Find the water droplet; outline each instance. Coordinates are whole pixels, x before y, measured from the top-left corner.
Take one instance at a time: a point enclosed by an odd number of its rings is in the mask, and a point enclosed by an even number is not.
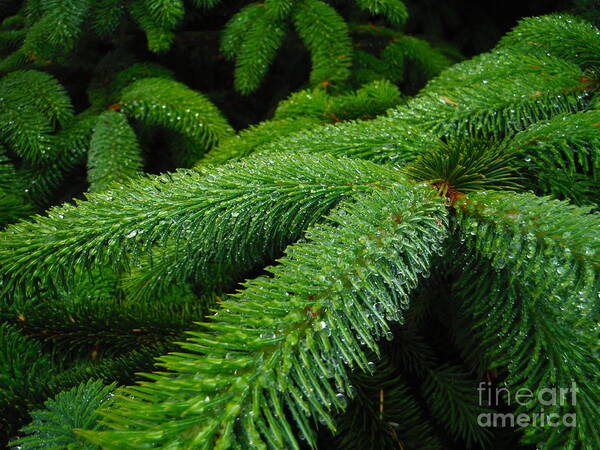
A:
[[[347,404],[347,401],[345,396],[341,393],[337,393],[336,396],[337,401],[341,408],[346,408]]]

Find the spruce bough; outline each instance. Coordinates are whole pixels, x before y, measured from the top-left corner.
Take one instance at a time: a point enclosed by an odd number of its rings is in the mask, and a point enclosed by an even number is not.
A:
[[[151,305],[184,296],[181,286],[189,287],[196,302],[213,311],[182,339],[177,350],[159,358],[159,368],[137,384],[117,389],[113,398],[98,410],[102,421],[78,420],[83,426],[59,437],[108,448],[295,448],[337,445],[343,448],[413,446],[417,449],[501,445],[506,433],[482,427],[477,418],[495,408],[478,400],[477,388],[483,381],[513,394],[526,387],[537,398],[545,389],[577,386],[577,402],[512,405],[514,414],[576,415],[578,426],[521,426],[510,430],[521,443],[546,448],[594,449],[600,446],[597,349],[600,278],[600,215],[597,211],[598,167],[600,31],[591,24],[564,14],[522,20],[492,51],[446,69],[413,98],[376,119],[292,131],[292,135],[257,140],[241,154],[216,145],[195,170],[138,178],[88,194],[85,200],[51,209],[45,215],[11,225],[0,236],[1,286],[5,311],[18,315],[24,306],[43,300],[60,309],[77,286],[107,278],[112,289],[136,292],[119,300]],[[85,384],[47,403],[50,419],[61,422],[60,402],[86,402]],[[38,411],[21,444],[28,449],[49,438]],[[16,329],[2,328],[3,362],[11,363],[10,347],[25,348]],[[89,384],[90,398],[102,404],[97,384]]]

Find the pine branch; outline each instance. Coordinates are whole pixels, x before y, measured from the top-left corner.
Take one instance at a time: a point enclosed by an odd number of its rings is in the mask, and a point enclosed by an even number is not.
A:
[[[228,21],[224,28],[221,41],[221,50],[227,59],[234,60],[240,52],[240,43],[243,42],[253,23],[257,21],[264,14],[263,9],[259,3],[252,3],[245,6]]]
[[[143,78],[163,78],[167,80],[175,80],[175,74],[170,70],[157,64],[149,63],[135,63],[117,73],[112,81],[106,89],[108,96],[116,102],[119,100],[124,89],[132,83]]]
[[[169,279],[182,288],[190,285],[194,287],[197,295],[201,295],[206,298],[212,298],[213,295],[233,291],[241,280],[240,273],[252,272],[253,267],[241,270],[231,263],[221,263],[201,262],[202,266],[201,273],[196,268],[196,263],[183,260],[181,251],[176,242],[171,242],[163,247],[153,249],[152,253],[123,276],[120,281],[120,286],[126,294],[128,301],[135,304],[145,304],[155,302],[160,299],[172,298],[173,285],[169,283]],[[172,269],[177,269],[174,275]]]
[[[145,302],[137,302],[117,289],[119,279],[109,274],[100,275],[95,271],[90,279],[78,274],[72,289],[59,289],[53,294],[38,295],[33,297],[13,298],[0,315],[5,321],[15,323],[22,332],[39,340],[56,359],[69,361],[74,359],[91,357],[95,359],[102,357],[119,355],[144,346],[154,346],[177,339],[195,320],[201,319],[215,303],[214,295],[199,298],[191,293],[190,286],[168,286],[160,298],[154,297]]]
[[[122,182],[127,179],[135,177],[141,173],[143,162],[140,147],[135,134],[123,114],[108,110],[99,116],[90,144],[88,159],[88,179],[90,183],[90,191],[96,192],[105,190],[116,182]]]
[[[22,43],[26,33],[26,31],[21,29],[11,29],[5,30],[3,28],[0,32],[0,52],[5,53],[16,50]]]
[[[447,365],[430,370],[423,386],[423,397],[434,417],[457,438],[462,439],[469,449],[473,444],[483,447],[488,446],[491,436],[490,430],[480,426],[478,422],[479,414],[490,411],[478,403],[477,383],[468,376],[460,367]]]
[[[425,181],[437,188],[440,195],[444,196],[473,191],[490,190],[512,190],[519,187],[518,178],[515,174],[514,156],[507,149],[507,144],[503,142],[495,142],[491,140],[466,139],[451,141],[447,143],[441,142],[428,152],[423,152],[421,156],[403,170],[413,179],[419,181]]]
[[[442,280],[428,281],[420,285],[412,301],[413,305],[406,315],[406,322],[395,332],[393,341],[385,346],[385,350],[394,366],[401,371],[406,378],[418,383],[420,394],[419,398],[421,403],[427,406],[428,416],[435,424],[437,430],[443,430],[456,441],[460,441],[465,447],[487,447],[493,439],[489,429],[481,428],[477,420],[480,415],[493,412],[489,406],[478,401],[477,384],[476,379],[459,358],[449,360],[444,353],[448,351],[447,347],[437,345],[435,349],[431,346],[432,342],[423,338],[422,333],[427,333],[436,323],[435,314],[439,315],[439,323],[454,323],[454,317],[440,304],[440,300],[446,303],[446,290],[443,282],[441,291],[434,286]],[[449,258],[445,253],[440,259],[442,263]],[[434,273],[440,273],[440,267],[436,265]],[[418,309],[432,309],[424,313]],[[425,315],[422,319],[419,324],[419,315]]]
[[[50,134],[53,130],[49,122],[42,113],[30,107],[23,107],[19,109],[15,109],[9,104],[0,104],[0,121],[3,125],[0,129],[0,136],[17,155],[33,163],[38,163],[43,161],[50,156],[52,138]]]
[[[404,36],[394,39],[381,53],[381,58],[385,63],[392,78],[396,81],[402,81],[404,78],[404,73],[406,66],[406,62],[411,62],[416,65],[418,69],[426,80],[434,77],[451,65],[450,59],[437,49],[431,46],[427,41],[409,36]]]
[[[438,145],[437,137],[419,127],[407,125],[392,118],[383,116],[367,122],[351,122],[325,126],[306,131],[300,132],[261,147],[261,153],[278,152],[328,154],[332,155],[364,159],[380,163],[391,163],[402,164],[415,159],[421,152]]]
[[[33,420],[30,424],[22,429],[28,436],[11,442],[11,446],[15,446],[23,450],[46,448],[64,448],[93,449],[97,448],[74,433],[73,428],[85,428],[100,430],[105,428],[98,423],[99,415],[95,411],[99,408],[110,404],[115,386],[114,384],[106,386],[100,381],[89,380],[89,381],[67,391],[62,392],[52,399],[47,400],[44,404],[45,409],[32,411],[31,415]]]
[[[328,85],[343,82],[349,77],[349,67],[351,63],[352,49],[347,25],[344,21],[332,7],[320,0],[304,0],[296,5],[293,14],[294,25],[297,32],[310,52],[312,67],[310,78],[310,83],[314,86],[324,83]]]
[[[55,354],[53,360],[49,360],[49,353],[43,351],[41,345],[33,336],[24,336],[14,327],[6,323],[0,328],[0,365],[2,369],[0,377],[0,403],[2,434],[0,438],[4,439],[15,434],[16,430],[28,418],[27,411],[39,406],[44,399],[90,378],[101,378],[107,382],[117,380],[123,383],[131,383],[134,379],[133,372],[142,368],[149,370],[153,368],[152,358],[173,348],[171,343],[176,334],[162,341],[142,347],[110,359],[104,358],[99,354],[75,363],[66,360],[64,352]],[[23,309],[15,304],[12,313],[25,333],[28,328],[22,326],[38,319],[43,325],[36,330],[42,330],[42,338],[53,339],[51,328],[45,331],[49,333],[44,335],[43,326],[66,324],[75,326],[77,313],[89,314],[93,322],[98,311],[110,309],[110,305],[103,305],[101,301],[96,305],[87,304],[84,297],[78,305],[62,305],[63,312],[52,308],[58,305],[35,305],[27,298],[29,309]],[[168,306],[162,310],[154,308],[155,313],[176,322],[178,320],[171,309],[165,316]],[[153,314],[139,309],[137,316],[147,316],[141,319],[144,324]],[[44,309],[47,314],[36,319],[36,313],[43,313]],[[79,295],[85,295],[83,285]],[[112,329],[104,323],[104,330]],[[187,326],[192,319],[184,320]],[[71,346],[75,341],[65,343]],[[73,299],[65,298],[66,303]],[[2,314],[6,320],[8,314]]]
[[[65,55],[73,50],[80,36],[84,22],[87,18],[91,4],[91,0],[46,0],[41,4],[32,8],[42,12],[41,17],[29,29],[23,45],[23,51],[31,59],[39,63],[44,63],[58,57]]]
[[[16,70],[21,69],[26,66],[29,60],[25,52],[20,49],[15,51],[6,57],[0,60],[0,74],[4,74]]]
[[[274,115],[274,120],[291,119],[312,118],[321,121],[329,121],[327,116],[330,111],[330,105],[332,97],[324,89],[316,88],[315,89],[303,90],[293,93],[278,105]]]
[[[25,25],[32,25],[43,17],[45,10],[42,6],[43,0],[28,0],[25,4],[23,8],[25,15]]]
[[[406,380],[395,369],[385,357],[376,362],[372,374],[354,373],[349,377],[356,393],[347,410],[336,418],[337,432],[335,443],[337,448],[362,450],[367,449],[415,448],[431,450],[443,448],[432,424],[426,418],[426,413],[410,390]]]
[[[470,195],[466,201],[457,204],[457,239],[465,244],[473,263],[466,265],[457,284],[460,295],[459,307],[468,317],[476,337],[472,344],[483,349],[495,367],[507,370],[505,385],[515,393],[518,388],[528,388],[537,396],[546,387],[571,388],[574,382],[578,389],[576,402],[556,402],[545,407],[545,414],[576,414],[578,427],[526,427],[524,441],[561,448],[573,448],[579,442],[588,442],[593,448],[600,440],[593,418],[598,417],[598,362],[594,355],[595,339],[598,316],[596,297],[599,290],[599,245],[600,215],[589,213],[589,208],[577,208],[558,201],[535,197],[528,194],[502,194],[481,193]],[[517,408],[516,414],[523,412],[532,417],[542,405],[534,401]]]
[[[398,178],[398,171],[366,162],[312,156],[273,155],[214,169],[207,175],[186,171],[141,180],[101,194],[88,194],[88,201],[80,202],[77,207],[66,205],[49,211],[47,217],[37,217],[35,222],[16,224],[5,232],[4,236],[13,238],[0,241],[1,272],[8,277],[3,289],[32,288],[39,282],[43,285],[57,283],[64,277],[72,277],[74,267],[101,264],[116,266],[138,261],[142,253],[172,241],[178,245],[178,259],[160,281],[185,279],[194,272],[202,273],[205,265],[220,264],[225,268],[235,261],[237,269],[246,270],[277,255],[286,245],[300,237],[304,230],[342,200],[356,192],[367,192]]]
[[[61,85],[51,76],[41,72],[33,71],[16,71],[0,79],[0,95],[4,99],[0,106],[0,136],[16,154],[32,163],[38,163],[49,160],[53,155],[52,146],[54,126],[57,122],[63,126],[73,116],[72,107],[69,99]]]
[[[384,42],[385,47],[378,57],[362,51],[355,51],[355,65],[371,72],[374,77],[386,79],[397,83],[405,81],[404,85],[412,85],[416,84],[419,89],[424,82],[437,75],[452,64],[451,60],[442,49],[434,47],[426,40],[406,35],[401,32],[382,26],[377,26],[372,24],[364,25],[359,23],[351,25],[351,31],[355,34],[368,37],[370,41],[374,38]],[[453,59],[457,60],[461,59],[460,55],[453,55]]]
[[[240,132],[237,136],[224,140],[218,147],[207,153],[205,158],[199,162],[198,168],[209,164],[216,164],[248,155],[277,140],[281,140],[294,133],[307,129],[313,129],[315,125],[324,122],[333,122],[358,118],[368,118],[373,117],[396,105],[402,101],[401,94],[395,86],[385,81],[370,83],[351,94],[336,96],[330,96],[322,90],[318,89],[307,91],[300,91],[292,95],[278,106],[273,120],[263,122]]]
[[[148,125],[157,125],[177,131],[194,141],[198,146],[207,149],[213,146],[221,139],[233,134],[233,130],[217,108],[203,95],[175,81],[159,78],[144,78],[130,84],[123,92],[120,103],[124,113]]]
[[[348,382],[343,365],[369,370],[368,361],[359,341],[372,350],[377,350],[376,337],[388,332],[388,320],[401,320],[402,310],[407,307],[408,294],[418,282],[419,273],[427,268],[431,252],[444,238],[445,207],[440,200],[431,196],[431,188],[396,185],[392,190],[376,192],[340,207],[330,218],[329,223],[308,232],[308,242],[290,247],[280,266],[272,268],[273,278],[261,278],[251,283],[233,299],[225,301],[212,322],[203,324],[209,331],[192,333],[193,337],[181,346],[189,352],[165,357],[161,362],[177,375],[148,375],[153,380],[128,389],[135,398],[121,397],[116,408],[104,411],[105,419],[117,428],[103,433],[79,432],[103,446],[128,448],[133,439],[139,445],[169,445],[177,441],[184,445],[223,448],[239,445],[298,448],[298,442],[283,411],[284,403],[303,437],[315,446],[308,417],[318,418],[335,430],[329,411],[346,407],[340,397],[348,394]],[[382,305],[381,311],[375,310],[370,300],[375,291]],[[167,431],[162,424],[171,423]]]
[[[403,98],[396,85],[383,80],[369,83],[354,91],[344,95],[331,96],[324,91],[319,89],[300,91],[295,93],[279,104],[274,116],[275,119],[298,118],[313,118],[328,122],[338,122],[342,120],[363,119],[370,119],[384,113],[389,109],[403,102]]]
[[[73,109],[70,99],[62,85],[52,76],[43,72],[30,70],[12,72],[0,80],[0,95],[5,103],[15,108],[30,107],[42,113],[50,122],[53,127],[57,125],[64,126],[73,116]]]
[[[600,48],[598,41],[600,30],[591,24],[579,18],[562,13],[522,19],[515,28],[501,39],[497,47],[516,49],[524,53],[539,51],[552,54],[558,57],[578,64],[584,68],[600,66]]]
[[[197,163],[197,168],[203,167],[210,164],[220,164],[247,156],[262,146],[266,145],[277,139],[288,136],[296,132],[314,127],[320,124],[320,121],[310,118],[301,118],[285,119],[264,121],[257,125],[249,127],[241,131],[238,135],[225,139],[217,146],[205,154],[204,158]]]
[[[87,93],[91,94],[90,102],[94,105],[104,108],[108,107],[112,104],[118,103],[122,95],[124,89],[132,83],[143,78],[161,78],[173,80],[176,79],[172,71],[157,64],[149,63],[137,63],[129,64],[129,61],[111,61],[111,73],[105,73],[101,68],[97,68],[98,79],[92,81]],[[115,65],[120,65],[119,62],[126,66],[121,70],[114,72]]]
[[[93,358],[115,358],[133,350],[168,343],[181,338],[185,329],[191,327],[193,322],[203,318],[202,310],[206,308],[207,300],[200,300],[197,305],[166,305],[162,304],[147,306],[148,312],[140,311],[141,308],[121,307],[115,299],[110,299],[103,304],[96,297],[91,297],[89,305],[79,304],[62,306],[54,298],[47,299],[55,307],[35,307],[31,304],[24,308],[12,307],[20,314],[11,317],[19,317],[18,327],[22,332],[37,339],[51,350],[47,352],[62,360]]]
[[[121,383],[131,383],[135,380],[134,371],[154,369],[154,357],[174,349],[173,344],[150,345],[114,358],[98,359],[78,362],[67,369],[50,361],[35,340],[21,335],[13,328],[5,324],[0,327],[0,339],[4,353],[0,354],[0,363],[4,369],[0,378],[0,421],[2,433],[0,437],[3,441],[14,436],[19,428],[31,419],[28,411],[41,407],[44,400],[58,393],[91,379],[102,379],[106,384],[115,381]],[[75,409],[76,405],[70,405]]]
[[[70,173],[78,166],[84,166],[91,138],[98,116],[93,110],[87,110],[75,116],[58,134],[52,136],[51,159],[40,164],[24,165],[21,169],[20,174],[24,178],[25,190],[31,202],[46,207],[52,196],[64,180],[65,176]]]
[[[145,33],[149,50],[155,53],[164,53],[170,48],[175,36],[172,30],[172,26],[156,21],[152,13],[149,8],[149,0],[134,0],[129,6],[130,14]]]
[[[92,3],[90,15],[92,18],[91,28],[100,36],[109,36],[114,33],[125,15],[125,3],[120,0],[97,0]]]
[[[0,146],[0,188],[4,191],[15,191],[19,190],[19,184],[20,184],[18,175],[11,161],[7,156],[6,151],[4,147]]]
[[[243,40],[237,43],[238,48],[235,54],[236,65],[234,85],[236,90],[244,94],[249,94],[257,89],[268,70],[279,48],[282,44],[286,34],[286,26],[284,22],[274,20],[268,12],[268,4],[259,5],[260,14],[255,15],[243,34]]]
[[[528,180],[528,187],[544,194],[550,194],[556,197],[569,199],[579,204],[600,203],[600,111],[593,110],[557,116],[547,121],[537,123],[516,135],[509,145],[521,155],[514,160]]]
[[[35,212],[35,208],[29,203],[23,200],[23,197],[11,191],[6,191],[0,188],[0,229],[3,229],[7,225],[23,219],[31,215]]]
[[[22,29],[25,24],[25,18],[19,13],[12,16],[6,17],[0,22],[0,30],[15,30]]]
[[[288,18],[296,2],[293,0],[265,0],[264,4],[266,13],[270,19],[276,21],[280,21]]]
[[[461,62],[445,70],[427,84],[422,92],[441,93],[450,89],[459,89],[466,84],[485,87],[492,79],[503,80],[512,80],[523,76],[540,77],[546,77],[551,80],[558,79],[566,72],[574,72],[581,71],[581,75],[586,74],[578,66],[561,58],[539,52],[523,53],[513,48],[500,48]],[[590,87],[586,84],[584,88]]]
[[[27,416],[28,409],[37,401],[43,400],[43,391],[40,387],[39,380],[48,379],[51,365],[47,356],[43,354],[41,346],[33,340],[23,336],[13,327],[3,322],[0,326],[0,421],[3,430],[3,434],[9,436],[16,431],[15,424],[18,426]]]
[[[416,330],[418,317],[415,317],[415,310],[423,307],[423,300],[419,295],[415,295],[410,308],[406,314],[407,320],[394,334],[393,341],[384,347],[391,363],[405,374],[411,377],[426,378],[429,371],[435,369],[440,364],[435,351],[429,344],[424,337],[419,334]],[[424,282],[419,287],[417,294],[422,290],[424,286],[428,286],[428,283]],[[423,328],[427,329],[427,325],[420,324]]]
[[[499,232],[514,232],[516,237],[524,240],[521,244],[492,253],[485,245],[488,236],[480,234],[477,250],[485,251],[484,255],[491,258],[495,266],[501,270],[508,261],[513,261],[519,251],[525,251],[525,243],[529,252],[535,251],[537,244],[548,248],[544,256],[546,259],[557,258],[555,267],[545,266],[542,271],[558,271],[559,275],[565,271],[559,270],[572,256],[583,271],[580,275],[587,273],[585,283],[591,282],[593,278],[589,278],[593,271],[599,270],[600,262],[597,255],[599,242],[597,238],[598,224],[600,219],[597,214],[589,214],[590,209],[571,206],[564,202],[536,197],[530,194],[488,193],[471,194],[466,201],[458,204],[460,212],[464,207],[464,214],[460,218],[466,222],[460,226],[471,232],[477,221],[487,222]],[[537,263],[513,267],[514,275],[524,279],[530,276],[539,277],[540,273],[535,264],[541,264],[540,258]],[[490,239],[496,231],[490,230],[480,230],[490,232]],[[523,264],[526,259],[514,260]],[[505,242],[513,239],[508,237]]]
[[[154,22],[166,28],[171,29],[175,27],[182,19],[184,15],[184,7],[183,0],[143,0],[146,9]]]
[[[4,148],[0,145],[0,228],[4,228],[7,225],[32,214],[34,210],[33,206],[26,197],[24,185],[11,161],[7,156]]]
[[[177,346],[171,341],[165,341],[141,347],[120,355],[104,358],[102,356],[78,360],[75,364],[54,374],[47,382],[46,391],[52,395],[75,386],[91,378],[101,379],[106,383],[133,384],[137,378],[136,373],[155,369],[155,359],[159,356],[175,350]]]
[[[391,113],[391,117],[410,125],[419,125],[438,133],[456,136],[465,135],[476,137],[501,137],[512,135],[537,121],[548,119],[556,115],[584,109],[591,96],[582,71],[574,64],[555,59],[550,67],[533,68],[523,65],[519,57],[513,56],[511,61],[513,76],[508,78],[489,61],[484,61],[485,67],[475,72],[473,77],[463,78],[461,84],[449,86],[440,82],[431,84],[404,107],[400,107]],[[462,63],[453,66],[457,72]],[[554,70],[561,67],[560,72]]]
[[[368,11],[372,14],[382,14],[393,24],[398,27],[402,27],[408,18],[408,11],[404,3],[400,0],[356,0],[357,5],[362,9]]]
[[[263,3],[253,3],[242,8],[227,24],[223,33],[221,48],[226,58],[236,60],[235,86],[238,91],[245,94],[252,92],[258,88],[286,35],[287,29],[287,18],[291,15],[296,30],[311,54],[312,66],[311,85],[338,83],[348,79],[352,53],[351,43],[346,24],[343,19],[331,6],[319,0],[306,0],[296,3],[285,0],[269,0]],[[385,10],[391,13],[398,10],[386,6]]]

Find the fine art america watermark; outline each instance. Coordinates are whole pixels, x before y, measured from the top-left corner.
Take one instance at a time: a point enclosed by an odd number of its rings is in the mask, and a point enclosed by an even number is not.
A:
[[[503,387],[492,387],[491,382],[480,382],[478,389],[480,406],[493,407],[502,403],[509,407],[530,406],[534,403],[540,406],[535,413],[513,413],[489,412],[479,414],[477,420],[479,426],[491,428],[500,427],[548,427],[576,427],[576,414],[572,412],[561,414],[554,412],[545,412],[544,407],[554,410],[557,408],[548,408],[559,406],[576,405],[576,397],[578,390],[576,383],[572,382],[571,387],[550,387],[542,388],[536,393],[526,388],[522,388],[513,393]],[[564,408],[568,410],[573,408]]]

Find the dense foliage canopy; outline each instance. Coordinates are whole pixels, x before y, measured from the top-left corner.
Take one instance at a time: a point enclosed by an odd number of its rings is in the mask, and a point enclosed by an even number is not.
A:
[[[474,28],[464,31],[479,45],[465,40],[450,24],[461,24],[460,2],[434,3],[393,0],[221,2],[217,0],[7,0],[0,3],[0,230],[0,439],[18,448],[210,449],[241,448],[437,449],[492,448],[600,449],[600,365],[598,357],[600,298],[600,5],[594,0],[556,3],[560,10],[523,18],[509,31],[491,29],[503,20],[480,16],[490,35]],[[522,391],[530,392],[530,402],[514,401]],[[485,422],[501,416],[502,426]]]

